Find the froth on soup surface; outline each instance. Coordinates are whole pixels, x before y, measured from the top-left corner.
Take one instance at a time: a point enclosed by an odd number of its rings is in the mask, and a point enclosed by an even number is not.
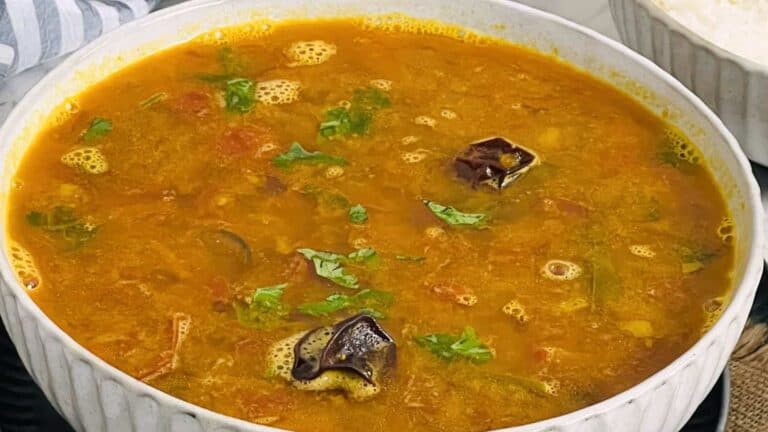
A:
[[[479,43],[442,36],[366,28],[354,20],[282,23],[265,35],[236,37],[224,45],[202,38],[146,58],[72,98],[69,117],[41,131],[16,174],[7,227],[19,279],[46,314],[84,347],[123,371],[181,399],[249,421],[303,431],[483,430],[522,424],[570,412],[617,394],[656,372],[690,347],[719,315],[729,293],[734,240],[725,202],[694,147],[685,137],[616,90],[556,60],[522,48],[491,41]],[[362,312],[353,329],[375,340],[376,359],[364,358],[370,381],[352,369],[316,370],[318,350],[338,350],[328,362],[349,360],[350,351],[327,340],[341,328],[329,326]],[[296,353],[307,356],[301,382],[294,366]],[[304,332],[325,326],[294,351]]]

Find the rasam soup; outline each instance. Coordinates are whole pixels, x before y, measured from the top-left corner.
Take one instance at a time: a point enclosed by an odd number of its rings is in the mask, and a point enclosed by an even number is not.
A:
[[[733,227],[721,195],[693,145],[675,129],[611,87],[552,58],[523,48],[411,22],[408,31],[371,27],[358,20],[281,23],[263,34],[207,36],[146,58],[70,99],[66,116],[50,123],[38,136],[17,172],[8,217],[9,245],[20,281],[47,316],[86,348],[127,373],[179,398],[244,420],[302,431],[484,430],[527,423],[582,408],[635,385],[686,351],[718,317],[731,286]]]

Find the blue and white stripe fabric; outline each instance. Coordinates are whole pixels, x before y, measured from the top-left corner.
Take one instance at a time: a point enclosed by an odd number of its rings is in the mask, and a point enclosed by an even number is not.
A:
[[[0,0],[0,81],[11,75],[63,54],[71,52],[102,34],[110,31],[124,23],[147,14],[154,7],[157,0]]]

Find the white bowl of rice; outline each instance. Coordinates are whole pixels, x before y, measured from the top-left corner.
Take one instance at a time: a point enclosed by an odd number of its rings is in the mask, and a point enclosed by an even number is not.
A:
[[[609,0],[613,18],[624,43],[656,63],[674,76],[695,93],[720,116],[753,161],[768,166],[768,0]]]

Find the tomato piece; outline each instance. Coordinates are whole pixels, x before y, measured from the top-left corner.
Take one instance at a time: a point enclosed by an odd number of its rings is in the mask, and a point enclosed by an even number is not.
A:
[[[429,289],[439,297],[463,306],[472,306],[476,304],[478,299],[471,288],[451,282],[439,282],[437,283],[428,283],[427,288]]]
[[[222,312],[230,310],[231,295],[228,283],[224,278],[219,277],[215,277],[207,283],[207,287],[211,295],[213,303],[213,308],[215,311]]]
[[[176,109],[181,112],[199,117],[204,117],[211,112],[211,97],[209,94],[202,91],[189,91],[178,97],[175,104]]]
[[[226,157],[237,156],[253,153],[266,145],[274,143],[275,139],[274,135],[269,127],[257,124],[252,125],[233,127],[226,129],[217,143],[217,150],[219,154]]]

